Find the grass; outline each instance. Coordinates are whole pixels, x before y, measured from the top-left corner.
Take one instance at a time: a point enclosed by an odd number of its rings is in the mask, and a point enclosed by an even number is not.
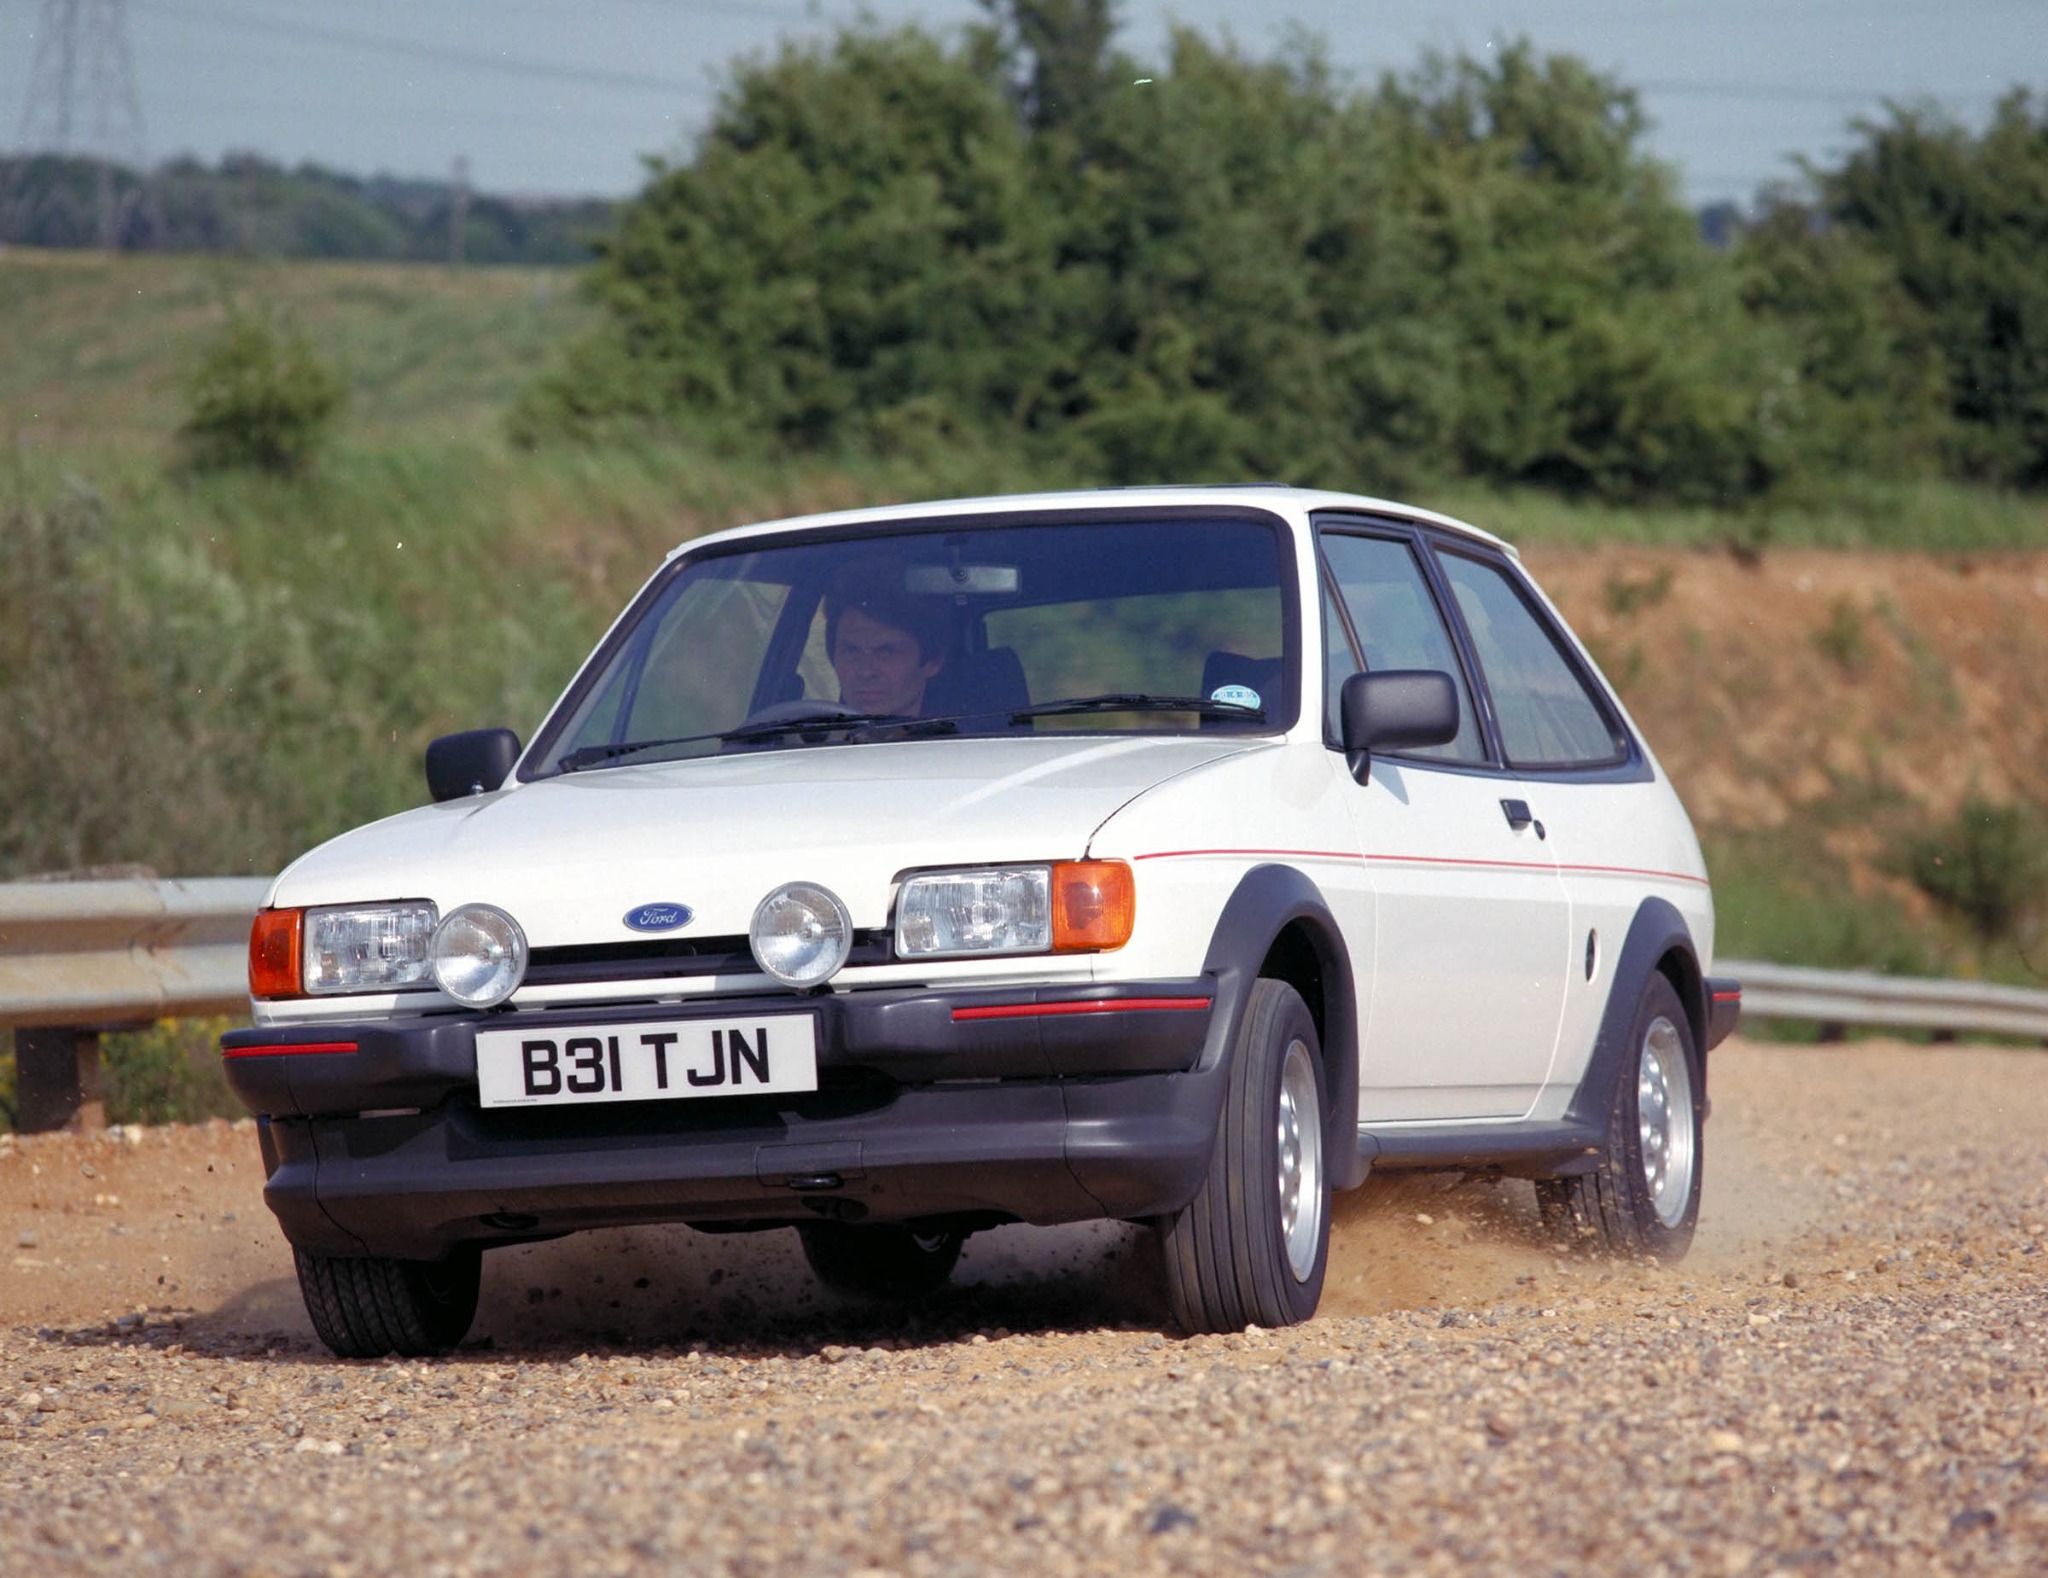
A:
[[[1963,918],[1923,906],[1916,910],[1883,891],[1858,891],[1842,864],[1828,856],[1813,838],[1811,826],[1759,833],[1704,830],[1703,839],[1713,884],[1717,918],[1716,955],[1822,968],[1869,970],[1900,975],[1976,979],[2048,990],[2048,946],[2040,915],[2032,915],[1995,938],[1980,937]]]
[[[1843,872],[1802,835],[1780,831],[1766,834],[1709,834],[1703,839],[1716,902],[1716,955],[1826,968],[1867,969],[1910,975],[1943,974],[1947,940],[1942,932],[1909,915],[1897,902],[1851,892]]]
[[[0,441],[73,466],[102,486],[108,457],[163,461],[184,411],[183,388],[204,342],[225,321],[230,303],[276,308],[300,325],[349,383],[341,439],[356,454],[390,447],[420,464],[463,472],[469,450],[503,454],[503,415],[521,386],[594,318],[573,270],[161,257],[15,251],[0,256]],[[2048,546],[2048,500],[1933,480],[1905,483],[1835,481],[1737,513],[1698,508],[1593,504],[1535,492],[1499,492],[1460,482],[1412,490],[1412,498],[1524,544],[1875,548],[1947,551]],[[505,487],[579,477],[589,509],[610,514],[644,505],[649,477],[681,481],[689,501],[731,518],[773,513],[793,498],[902,499],[1063,485],[1078,479],[1029,472],[999,446],[895,462],[815,460],[796,466],[703,453],[683,443],[666,453],[543,458],[501,474]],[[419,540],[430,521],[402,512],[390,522]]]
[[[301,326],[349,384],[347,431],[360,442],[494,439],[509,392],[591,316],[571,271],[527,268],[451,270],[423,265],[271,262],[207,257],[143,257],[16,251],[0,259],[0,440],[47,453],[113,450],[161,454],[184,413],[183,386],[205,340],[226,321],[230,303],[275,307]]]
[[[969,488],[987,470],[834,466],[798,472],[717,462],[677,447],[517,454],[486,442],[348,444],[305,479],[168,473],[149,456],[115,450],[58,457],[22,451],[0,465],[0,585],[37,617],[0,622],[0,694],[16,749],[0,753],[0,877],[133,860],[168,875],[273,871],[315,841],[418,802],[421,753],[428,739],[458,728],[503,724],[529,732],[629,594],[677,542],[742,519]]]
[[[1422,490],[1413,501],[1469,521],[1521,546],[1592,547],[1619,545],[1737,549],[1754,552],[1777,548],[1912,550],[1942,552],[2048,548],[2048,498],[1998,491],[1930,478],[1912,482],[1837,482],[1819,496],[1792,494],[1737,512],[1678,506],[1636,506],[1575,501],[1537,492],[1499,493],[1453,483],[1440,491]]]

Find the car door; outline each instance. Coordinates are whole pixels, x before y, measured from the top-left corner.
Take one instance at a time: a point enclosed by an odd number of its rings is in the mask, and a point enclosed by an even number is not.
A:
[[[1458,688],[1461,722],[1458,738],[1443,746],[1374,757],[1364,785],[1347,782],[1345,796],[1358,846],[1374,882],[1378,914],[1372,958],[1359,969],[1372,994],[1361,1059],[1360,1121],[1365,1124],[1520,1117],[1533,1105],[1553,1056],[1567,967],[1569,903],[1540,829],[1519,814],[1527,789],[1500,766],[1489,724],[1447,620],[1424,544],[1414,532],[1325,523],[1319,531],[1326,623],[1326,741],[1337,744],[1335,699],[1348,675],[1360,669],[1433,669],[1451,673]]]
[[[1558,1053],[1548,1080],[1560,1096],[1580,1079],[1613,983],[1613,968],[1638,907],[1650,894],[1665,898],[1685,917],[1701,947],[1711,945],[1712,914],[1698,846],[1668,784],[1659,780],[1601,681],[1522,570],[1503,555],[1445,544],[1436,555],[1444,581],[1482,673],[1505,761],[1522,781],[1532,816],[1542,822],[1571,906],[1571,951]]]

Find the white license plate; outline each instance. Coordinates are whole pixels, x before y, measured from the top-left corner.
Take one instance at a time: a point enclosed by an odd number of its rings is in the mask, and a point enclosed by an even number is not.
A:
[[[815,1016],[796,1014],[641,1023],[480,1031],[475,1036],[480,1102],[486,1107],[609,1102],[812,1091],[818,1089]]]

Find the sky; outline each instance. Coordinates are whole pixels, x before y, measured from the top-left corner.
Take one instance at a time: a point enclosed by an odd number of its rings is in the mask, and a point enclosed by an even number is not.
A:
[[[122,80],[117,61],[85,51],[77,63],[69,144],[133,160],[254,151],[284,163],[311,161],[346,171],[446,178],[460,157],[479,190],[526,195],[625,195],[641,184],[643,154],[685,155],[713,109],[724,70],[734,58],[771,52],[784,40],[822,37],[860,15],[950,33],[982,16],[974,0],[472,0],[355,0],[343,7],[304,0],[0,0],[0,147],[52,146],[58,95],[30,92],[41,36],[55,12],[118,18],[118,27],[81,27],[85,37],[126,36],[139,117],[92,84]],[[1982,124],[2000,94],[2018,81],[2048,90],[2048,0],[1293,0],[1263,8],[1232,0],[1124,1],[1122,46],[1142,62],[1159,60],[1174,21],[1269,55],[1300,30],[1321,36],[1336,67],[1362,81],[1414,66],[1428,49],[1483,52],[1521,35],[1545,51],[1575,53],[1638,89],[1651,123],[1651,151],[1676,166],[1692,202],[1747,201],[1763,183],[1793,176],[1795,155],[1826,162],[1848,145],[1854,118],[1879,114],[1886,99],[1935,105],[1968,124]],[[100,124],[91,109],[102,102],[117,109]]]

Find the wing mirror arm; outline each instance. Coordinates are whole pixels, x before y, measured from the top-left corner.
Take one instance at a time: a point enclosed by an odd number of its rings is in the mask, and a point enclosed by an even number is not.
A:
[[[1340,694],[1341,736],[1348,770],[1361,786],[1369,781],[1372,751],[1446,744],[1457,738],[1461,721],[1457,687],[1450,674],[1431,670],[1383,670],[1355,673],[1346,680]]]

